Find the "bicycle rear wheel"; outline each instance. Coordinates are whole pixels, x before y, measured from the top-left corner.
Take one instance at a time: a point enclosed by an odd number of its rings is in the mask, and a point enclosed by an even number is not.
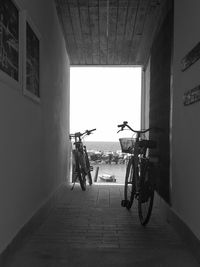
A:
[[[140,222],[144,227],[147,223],[148,223],[152,212],[154,197],[154,184],[151,177],[151,171],[150,167],[148,163],[147,162],[145,166],[143,166],[142,174],[140,182],[140,188],[138,198],[138,211]]]
[[[136,191],[135,179],[134,175],[135,175],[134,165],[131,159],[130,159],[127,166],[125,180],[124,194],[125,202],[125,207],[129,210],[132,206],[134,200],[134,196]]]
[[[82,155],[76,151],[77,152],[76,155],[76,170],[80,184],[82,190],[85,191],[86,189],[86,179],[85,177],[86,175],[82,169],[82,164],[81,166],[82,159],[79,157],[82,157]]]

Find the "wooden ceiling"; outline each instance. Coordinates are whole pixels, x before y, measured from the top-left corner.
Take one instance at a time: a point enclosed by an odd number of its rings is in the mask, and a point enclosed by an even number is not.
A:
[[[71,65],[144,65],[147,59],[154,35],[164,13],[166,0],[55,0],[58,16],[62,26]]]

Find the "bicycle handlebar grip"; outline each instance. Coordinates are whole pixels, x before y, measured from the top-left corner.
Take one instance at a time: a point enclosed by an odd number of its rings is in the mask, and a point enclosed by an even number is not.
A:
[[[118,125],[118,127],[122,127],[121,128],[125,127],[128,123],[127,121],[124,121],[123,124]]]
[[[90,133],[96,130],[96,128],[95,128],[91,130],[86,130],[86,134],[88,135],[92,134]]]
[[[92,132],[96,130],[96,128],[93,129],[88,132]]]

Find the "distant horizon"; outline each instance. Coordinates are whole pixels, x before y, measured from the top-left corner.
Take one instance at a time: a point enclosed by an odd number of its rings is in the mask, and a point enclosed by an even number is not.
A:
[[[117,143],[119,141],[115,141],[111,140],[113,141],[105,140],[96,140],[98,141],[92,140],[93,141],[88,140],[84,140],[84,142],[95,142],[93,143],[98,142],[107,142],[111,143],[112,142],[116,142]]]
[[[106,151],[110,151],[115,152],[121,149],[120,143],[117,141],[93,141],[87,140],[89,141],[84,141],[85,144],[87,148],[87,150]]]

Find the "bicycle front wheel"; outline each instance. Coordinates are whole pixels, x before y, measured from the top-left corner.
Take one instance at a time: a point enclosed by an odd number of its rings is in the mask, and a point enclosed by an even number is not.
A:
[[[127,166],[125,180],[124,195],[125,201],[125,205],[128,210],[131,208],[133,203],[136,190],[135,179],[134,175],[135,175],[134,165],[131,159],[130,159]]]
[[[82,191],[85,191],[86,189],[86,181],[85,174],[81,171],[80,170],[79,176],[79,180]]]
[[[146,166],[143,166],[144,169],[142,170],[140,180],[140,186],[138,198],[138,212],[140,221],[143,226],[145,226],[149,221],[152,211],[153,204],[154,198],[154,184],[151,177],[151,169],[147,162]]]

